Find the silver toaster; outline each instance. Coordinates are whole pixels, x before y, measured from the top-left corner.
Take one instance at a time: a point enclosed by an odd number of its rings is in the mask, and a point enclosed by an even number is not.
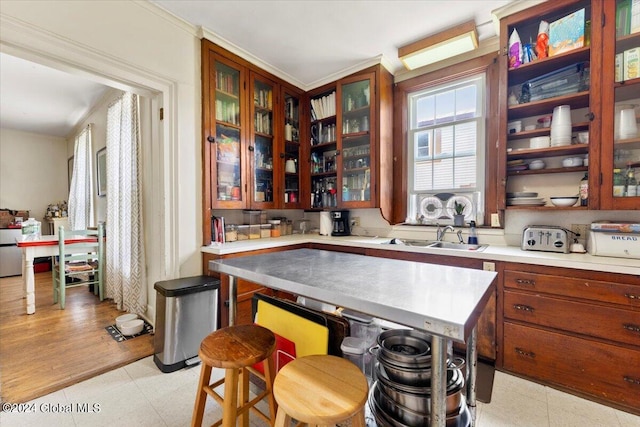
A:
[[[533,225],[525,228],[523,232],[521,250],[542,251],[564,253],[569,253],[571,243],[568,230],[558,226]]]

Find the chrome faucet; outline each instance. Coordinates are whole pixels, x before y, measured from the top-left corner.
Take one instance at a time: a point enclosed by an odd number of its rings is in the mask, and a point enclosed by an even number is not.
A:
[[[457,235],[459,242],[459,243],[463,244],[464,242],[464,240],[462,236],[462,230],[458,230]]]
[[[437,241],[442,241],[446,232],[449,231],[455,232],[455,230],[453,226],[449,225],[442,229],[441,229],[439,225],[438,224],[437,233]]]

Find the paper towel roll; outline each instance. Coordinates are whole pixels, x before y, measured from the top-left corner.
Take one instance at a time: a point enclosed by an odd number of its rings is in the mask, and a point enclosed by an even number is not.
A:
[[[322,235],[330,235],[330,234],[332,230],[332,221],[331,217],[330,212],[326,211],[322,211],[321,213],[320,211],[320,229],[319,234]]]

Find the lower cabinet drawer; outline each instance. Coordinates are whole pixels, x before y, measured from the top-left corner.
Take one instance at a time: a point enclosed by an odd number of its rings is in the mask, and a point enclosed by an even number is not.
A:
[[[504,291],[504,319],[512,319],[591,336],[607,340],[615,341],[632,345],[640,346],[640,311],[615,308],[542,296],[534,294]]]
[[[597,342],[506,322],[504,326],[504,369],[509,371],[585,393],[601,399],[633,408],[640,408],[640,351],[631,350]]]

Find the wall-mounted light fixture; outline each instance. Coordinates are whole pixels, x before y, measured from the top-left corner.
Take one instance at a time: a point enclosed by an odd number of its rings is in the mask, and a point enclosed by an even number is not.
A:
[[[468,22],[458,25],[436,34],[402,47],[398,48],[398,56],[401,60],[407,69],[412,70],[421,67],[474,50],[478,47],[478,39],[475,22],[469,20]]]

